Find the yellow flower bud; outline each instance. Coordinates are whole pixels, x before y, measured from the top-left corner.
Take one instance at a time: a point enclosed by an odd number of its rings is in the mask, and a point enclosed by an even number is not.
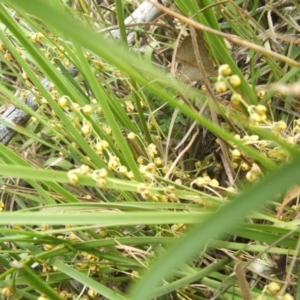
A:
[[[232,103],[234,106],[238,106],[243,99],[242,98],[240,94],[235,93],[233,94],[232,95],[230,99]]]
[[[136,135],[132,132],[130,132],[127,136],[129,140],[134,140]]]
[[[26,72],[24,72],[22,73],[22,77],[24,80],[28,80],[29,78]]]
[[[98,293],[94,290],[90,289],[88,290],[88,294],[92,299],[97,297]]]
[[[225,82],[223,81],[217,81],[215,84],[215,89],[217,93],[222,93],[227,91],[227,86]]]
[[[256,108],[256,113],[260,115],[261,116],[266,114],[267,110],[266,106],[262,105],[257,105]]]
[[[80,108],[80,105],[76,103],[72,103],[71,106],[71,110],[74,112],[78,112]]]
[[[268,292],[273,295],[276,295],[280,290],[280,285],[276,282],[270,282],[267,287]]]
[[[64,96],[62,97],[58,100],[58,104],[61,108],[65,108],[68,104],[68,98]]]
[[[287,293],[282,297],[282,300],[294,300],[294,298],[291,294]]]
[[[75,174],[73,170],[72,170],[70,171],[69,171],[67,175],[68,177],[69,183],[73,185],[77,184],[79,180],[78,176]]]
[[[236,88],[236,87],[240,86],[241,82],[241,80],[239,76],[237,75],[233,75],[231,76],[230,76],[228,80],[232,87]]]
[[[65,59],[63,63],[65,67],[70,67],[71,66],[71,62],[69,60]]]
[[[93,108],[89,105],[85,105],[82,109],[83,112],[87,115],[91,115],[93,111]]]
[[[85,175],[89,174],[90,168],[89,166],[82,164],[79,168],[79,170],[78,170],[80,174]]]
[[[219,182],[215,179],[212,179],[208,184],[209,186],[214,187],[218,187],[219,186]]]
[[[241,165],[241,169],[244,171],[248,171],[250,168],[250,167],[247,163],[243,162]]]
[[[278,121],[276,124],[275,122],[276,129],[279,129],[277,130],[282,131],[286,129],[287,128],[287,124],[282,120]]]
[[[233,149],[231,153],[233,158],[235,159],[240,158],[241,154],[239,150],[237,149]]]
[[[11,297],[13,294],[13,287],[11,286],[7,286],[3,288],[2,287],[1,294],[4,298],[6,298]]]
[[[83,125],[81,128],[81,132],[86,136],[90,135],[92,131],[92,130],[91,126],[87,125]]]
[[[219,75],[220,75],[225,77],[231,75],[231,71],[232,73],[230,66],[227,64],[223,64],[225,65],[221,65],[218,70]]]
[[[257,92],[257,96],[259,99],[263,99],[266,94],[266,92],[262,90]]]
[[[250,182],[252,182],[256,180],[257,179],[257,175],[255,174],[250,170],[250,171],[246,173],[246,179]]]
[[[104,188],[106,184],[106,180],[102,178],[98,178],[96,181],[97,188],[98,186],[101,190],[102,189]]]
[[[249,119],[250,123],[253,125],[258,125],[261,121],[261,117],[256,113],[251,113]]]

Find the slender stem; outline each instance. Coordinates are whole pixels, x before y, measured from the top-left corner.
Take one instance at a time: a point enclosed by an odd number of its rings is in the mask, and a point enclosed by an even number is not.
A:
[[[122,1],[120,0],[115,0],[118,23],[121,39],[123,46],[127,48],[128,47],[126,31],[125,26],[124,19],[123,8]]]

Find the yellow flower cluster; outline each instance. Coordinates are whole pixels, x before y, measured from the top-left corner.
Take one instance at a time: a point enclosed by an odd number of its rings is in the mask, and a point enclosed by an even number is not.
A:
[[[229,87],[232,90],[239,87],[241,84],[241,80],[239,76],[237,75],[231,75],[232,71],[229,65],[228,64],[224,64],[219,67],[218,72],[219,75],[216,83],[215,84],[215,89],[217,93],[223,93],[227,91]]]

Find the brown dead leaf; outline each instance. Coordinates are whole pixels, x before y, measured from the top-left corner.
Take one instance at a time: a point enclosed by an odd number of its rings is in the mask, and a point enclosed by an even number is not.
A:
[[[291,188],[286,194],[284,199],[279,209],[276,217],[278,218],[276,219],[280,219],[281,216],[284,211],[285,207],[294,199],[300,195],[300,187],[298,186],[294,186],[296,187]]]
[[[177,63],[181,64],[181,68],[177,71],[176,78],[184,82],[187,82],[203,80],[206,77],[212,77],[217,76],[217,71],[214,67],[205,44],[202,33],[201,31],[197,31],[197,37],[198,47],[201,59],[203,65],[205,70],[205,75],[198,67],[195,52],[192,41],[191,35],[185,37],[181,44],[177,50],[176,61]]]
[[[297,82],[290,84],[286,84],[278,83],[271,86],[271,89],[285,95],[289,95],[293,97],[298,100],[300,100],[300,81],[297,81]]]
[[[237,277],[238,283],[244,300],[251,300],[252,298],[250,292],[249,286],[246,277],[245,272],[243,266],[241,262],[238,262],[235,267],[236,279]]]

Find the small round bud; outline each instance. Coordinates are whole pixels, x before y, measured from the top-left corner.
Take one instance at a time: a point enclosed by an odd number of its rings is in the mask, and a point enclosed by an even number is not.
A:
[[[125,101],[125,104],[126,110],[129,114],[130,113],[134,112],[135,109],[133,103],[130,101]]]
[[[163,163],[161,158],[160,157],[156,157],[155,159],[154,157],[154,162],[156,166],[161,166],[162,164]]]
[[[127,136],[129,140],[134,140],[136,135],[132,132],[130,132]]]
[[[266,92],[262,90],[257,92],[257,96],[259,99],[263,99],[266,94]]]
[[[257,125],[261,122],[261,118],[257,113],[254,113],[250,114],[249,120],[252,125]]]
[[[134,180],[134,175],[132,171],[130,171],[125,174],[129,180]]]
[[[107,231],[104,229],[100,229],[99,234],[102,238],[106,237],[107,235]]]
[[[147,148],[149,156],[152,158],[153,158],[157,155],[156,144],[155,146],[153,143],[149,144],[148,149]]]
[[[104,168],[102,168],[98,170],[94,170],[92,175],[93,179],[97,180],[97,179],[101,178],[106,179],[108,175],[108,173],[106,169]]]
[[[257,135],[251,135],[250,137],[250,141],[253,142],[255,142],[259,140],[259,136]]]
[[[0,51],[6,51],[7,50],[7,46],[2,42],[0,42]]]
[[[233,149],[231,153],[233,158],[238,159],[236,158],[240,158],[241,154],[239,150],[238,149],[234,149],[234,151]]]
[[[45,251],[49,251],[53,249],[54,247],[54,246],[49,244],[45,244],[44,243],[43,248]]]
[[[238,168],[239,166],[239,164],[235,161],[233,162],[232,163],[232,167],[234,170]]]
[[[145,162],[144,158],[140,156],[140,157],[137,158],[137,160],[138,164],[143,165]]]
[[[264,295],[260,295],[254,300],[267,300],[268,298]]]
[[[91,134],[92,130],[91,126],[87,125],[83,125],[81,128],[81,132],[86,136]]]
[[[1,295],[5,298],[11,297],[13,294],[13,287],[11,286],[8,286],[4,287],[1,291]]]
[[[24,90],[22,92],[21,90],[20,97],[20,98],[25,99],[29,96],[29,92]]]
[[[91,115],[93,111],[93,108],[89,105],[85,105],[82,109],[83,112],[87,115]]]
[[[111,170],[115,170],[118,166],[120,161],[118,157],[114,156],[111,156],[108,163],[108,168]]]
[[[208,184],[209,186],[214,187],[219,187],[219,183],[216,179],[212,179]]]
[[[71,62],[69,60],[65,59],[63,63],[65,67],[70,67],[71,66]]]
[[[131,273],[131,277],[134,278],[139,278],[140,276],[138,271],[133,270]]]
[[[68,179],[70,184],[74,185],[78,183],[79,180],[77,175],[74,173],[70,173],[69,171],[68,175]]]
[[[156,172],[156,165],[154,163],[150,163],[146,165],[146,171],[147,171],[153,174]]]
[[[39,41],[43,39],[44,37],[45,36],[41,33],[37,33],[37,40]]]
[[[217,93],[223,93],[227,91],[227,86],[225,82],[223,81],[217,81],[215,84],[215,89]]]
[[[247,163],[243,162],[241,165],[241,169],[244,171],[248,171],[250,168],[250,167]]]
[[[75,243],[76,242],[78,241],[78,236],[76,234],[72,233],[68,236],[68,240],[70,240],[70,241]]]
[[[282,300],[294,300],[294,298],[291,294],[287,293],[282,297]]]
[[[257,105],[256,108],[256,113],[260,115],[261,116],[266,114],[267,110],[266,106],[262,105]]]
[[[287,143],[289,143],[291,145],[295,145],[295,138],[291,136],[290,136],[286,138]]]
[[[233,75],[231,76],[230,76],[228,80],[232,87],[236,88],[236,87],[240,86],[241,82],[241,80],[239,76],[237,75]]]
[[[159,135],[155,135],[153,138],[153,139],[156,143],[160,143],[162,140],[162,139]]]
[[[237,191],[234,187],[230,186],[226,188],[226,191],[230,194],[236,194],[237,192]]]
[[[195,164],[195,168],[197,168],[197,169],[201,167],[202,164],[201,161],[197,161]]]
[[[104,64],[104,63],[98,60],[93,60],[92,62],[95,67],[101,69],[103,69],[105,65]]]
[[[175,182],[176,184],[181,185],[182,185],[182,180],[180,179],[176,179]]]
[[[78,170],[80,174],[85,175],[89,174],[90,168],[89,166],[82,164],[79,168]]]
[[[80,108],[80,105],[76,103],[72,103],[71,106],[71,110],[74,112],[78,112]]]
[[[101,189],[105,188],[106,182],[106,180],[102,178],[98,178],[96,181],[96,183],[97,187]]]
[[[114,72],[114,76],[119,77],[121,77],[122,73],[118,70]]]
[[[108,135],[111,135],[112,134],[112,130],[110,126],[106,125],[105,124],[102,128],[104,132]]]
[[[204,182],[205,180],[205,185],[207,185],[211,182],[211,178],[207,175],[205,176],[203,176]]]
[[[204,186],[206,182],[205,181],[203,177],[200,177],[196,178],[196,179],[192,181],[191,186],[194,184],[198,186],[199,187],[200,187]]]
[[[65,108],[68,104],[68,98],[63,96],[64,97],[62,97],[58,100],[58,104],[61,108]]]
[[[93,104],[97,104],[97,99],[95,98],[93,98],[89,101]]]
[[[8,52],[7,51],[4,55],[5,60],[10,61],[14,60],[13,59],[12,55]]]
[[[150,130],[153,128],[153,124],[150,120],[150,122],[147,122],[147,129]]]
[[[97,114],[102,115],[104,114],[102,107],[97,107],[96,112]]]
[[[128,171],[127,167],[123,165],[119,166],[118,170],[120,173],[125,175]]]
[[[40,227],[40,228],[42,231],[46,231],[50,229],[50,225],[48,224],[42,224]]]
[[[250,171],[246,173],[246,179],[250,182],[252,182],[256,180],[257,179],[257,175],[252,172],[251,173],[251,169]]]
[[[287,128],[287,124],[282,120],[278,121],[276,124],[275,122],[276,129],[279,129],[277,130],[282,131],[286,129]]]
[[[280,290],[280,285],[276,282],[270,282],[267,287],[268,292],[273,295],[276,295]]]
[[[24,72],[22,73],[22,77],[24,80],[28,80],[29,78],[26,72]]]
[[[243,99],[242,98],[240,94],[235,93],[233,94],[232,95],[230,99],[233,105],[238,106]]]
[[[231,71],[232,73],[230,66],[227,64],[223,64],[225,65],[221,65],[218,70],[219,75],[220,75],[225,77],[231,75]]]
[[[92,298],[92,299],[97,297],[98,294],[95,290],[89,289],[87,294]]]

